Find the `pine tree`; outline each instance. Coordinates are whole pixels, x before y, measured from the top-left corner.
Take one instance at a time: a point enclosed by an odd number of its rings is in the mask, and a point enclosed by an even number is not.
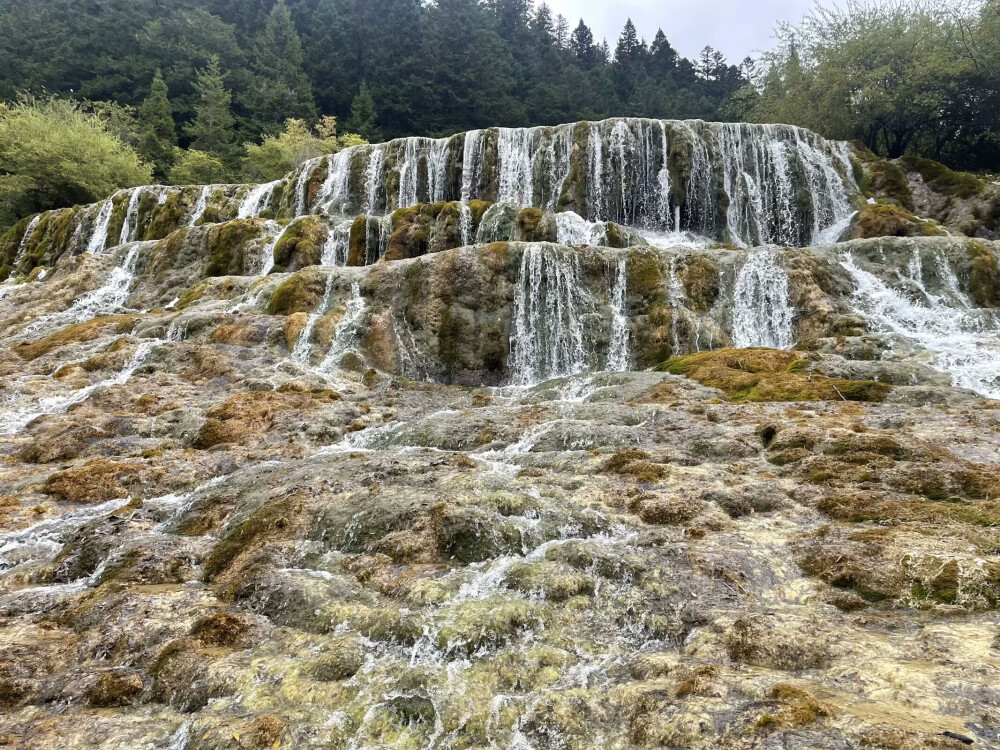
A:
[[[678,60],[678,52],[672,47],[662,29],[658,29],[653,42],[650,48],[650,70],[654,75],[661,76],[669,75],[676,69]]]
[[[161,73],[158,69],[154,76],[149,94],[138,110],[140,128],[139,153],[154,166],[154,177],[161,181],[166,179],[174,161],[174,151],[177,140],[176,130],[168,95],[168,90]]]
[[[564,15],[558,14],[555,25],[555,38],[556,44],[559,49],[567,49],[569,42],[569,23]]]
[[[344,128],[346,132],[358,134],[370,142],[379,142],[383,138],[377,123],[378,117],[373,96],[366,82],[362,81],[359,92],[352,102],[351,109],[351,114]]]
[[[598,51],[594,44],[594,39],[592,31],[582,20],[574,31],[570,39],[569,45],[576,58],[579,65],[586,70],[593,68],[597,62]]]
[[[231,110],[231,94],[225,87],[224,77],[220,69],[218,58],[213,56],[205,69],[198,71],[194,87],[199,96],[199,102],[196,106],[194,119],[185,129],[191,140],[191,148],[226,159],[233,156],[234,130],[234,120]]]
[[[257,71],[263,81],[254,115],[261,130],[271,134],[279,132],[288,118],[295,118],[313,121],[317,116],[310,83],[303,69],[304,57],[301,42],[295,28],[290,11],[284,0],[279,0],[269,14],[263,31],[257,39],[255,46]]]
[[[620,37],[618,43],[615,53],[615,61],[620,64],[629,64],[637,61],[641,56],[641,52],[643,45],[639,41],[636,28],[631,18],[628,18],[626,24]]]

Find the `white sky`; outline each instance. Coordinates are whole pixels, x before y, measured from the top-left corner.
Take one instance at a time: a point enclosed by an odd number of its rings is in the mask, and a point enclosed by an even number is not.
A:
[[[813,0],[614,0],[610,2],[599,0],[546,0],[555,14],[562,13],[569,21],[572,30],[582,17],[592,29],[596,40],[606,37],[613,50],[627,18],[631,17],[640,35],[650,42],[661,26],[672,45],[684,56],[694,59],[706,44],[723,52],[731,63],[738,63],[746,56],[770,48],[773,44],[773,29],[778,21],[789,21],[797,24],[813,5]]]

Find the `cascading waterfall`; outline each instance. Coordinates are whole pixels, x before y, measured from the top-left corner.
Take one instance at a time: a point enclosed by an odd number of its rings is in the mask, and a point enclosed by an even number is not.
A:
[[[575,254],[542,244],[526,245],[523,251],[518,279],[515,285],[513,328],[509,369],[513,384],[531,385],[549,378],[578,374],[586,369],[588,365],[584,344],[581,318],[584,312],[584,293],[579,280],[579,259]]]
[[[383,188],[384,178],[382,169],[385,158],[385,146],[374,146],[370,152],[366,176],[366,192],[365,213],[370,215],[378,211],[380,194]]]
[[[615,263],[614,278],[610,297],[612,313],[612,333],[608,356],[606,369],[611,372],[624,372],[630,370],[630,339],[629,316],[627,304],[627,261],[623,256]]]
[[[349,249],[350,233],[353,222],[348,221],[337,225],[330,227],[321,258],[321,265],[327,267],[346,266]]]
[[[401,148],[402,164],[399,171],[399,185],[397,207],[407,207],[415,205],[419,202],[418,194],[419,186],[419,172],[421,147],[425,144],[415,138],[409,138],[404,141],[403,147]]]
[[[143,192],[143,188],[133,188],[129,193],[129,200],[119,239],[118,245],[123,245],[134,239],[134,235],[137,231],[139,203]]]
[[[497,145],[499,180],[498,202],[510,203],[520,206],[531,206],[534,199],[534,176],[531,155],[532,132],[525,128],[499,128]]]
[[[113,211],[113,201],[114,195],[105,201],[101,206],[97,215],[94,228],[87,246],[87,252],[91,254],[96,255],[103,253],[106,247],[107,241],[107,235]]]
[[[463,148],[463,161],[461,194],[460,198],[461,206],[460,231],[462,244],[468,246],[472,240],[472,217],[469,203],[478,193],[480,176],[485,150],[485,145],[482,135],[482,131],[474,130],[466,133]]]
[[[789,279],[775,252],[767,247],[748,252],[745,262],[737,275],[733,296],[732,343],[737,348],[760,347],[787,349],[794,344],[792,325],[794,310],[789,306],[788,291]]]
[[[337,153],[329,158],[327,175],[317,195],[317,205],[323,205],[328,213],[341,214],[346,212],[350,199],[350,174],[351,162],[356,149],[350,148]]]
[[[603,245],[607,239],[607,224],[600,222],[589,222],[573,212],[563,212],[555,215],[557,230],[557,243],[565,245]]]
[[[865,315],[878,331],[896,335],[935,354],[929,365],[951,375],[955,386],[969,389],[989,398],[1000,399],[1000,343],[998,339],[996,322],[987,311],[965,310],[950,304],[941,297],[923,292],[925,299],[916,303],[872,273],[860,267],[851,254],[845,254],[840,262],[855,283],[854,302],[859,312]],[[908,271],[923,274],[922,267],[911,264]]]
[[[312,350],[312,339],[317,323],[328,311],[333,288],[334,274],[328,274],[323,295],[315,311],[310,314],[306,325],[297,339],[292,352],[292,359],[300,364],[307,364]]]
[[[272,182],[255,186],[249,191],[241,202],[238,211],[237,218],[241,219],[245,219],[258,216],[267,206],[270,202],[275,189],[281,183],[281,179]]]
[[[27,254],[29,242],[40,222],[42,214],[39,214],[31,219],[20,241],[18,249],[12,267],[16,269],[23,261]]]
[[[212,190],[212,186],[206,184],[201,190],[188,222],[188,227],[194,227],[198,221],[202,218],[207,207],[209,197]],[[247,215],[256,215],[260,196],[258,196],[252,208],[253,212]],[[260,188],[266,186],[261,186],[250,193],[252,194]],[[242,204],[240,210],[242,215],[243,208]],[[240,218],[247,218],[241,215]]]
[[[353,353],[362,356],[360,352],[360,345],[362,325],[366,308],[365,302],[361,292],[359,283],[353,283],[352,288],[352,296],[335,331],[333,343],[321,367],[321,371],[329,373],[336,369],[346,355]]]
[[[439,139],[431,142],[427,156],[427,174],[429,201],[433,203],[445,201],[447,197],[447,169],[449,161],[449,155],[450,139]]]
[[[314,159],[301,164],[299,175],[295,183],[294,206],[294,215],[298,217],[308,213],[310,208],[309,203],[309,197],[307,194],[307,187],[309,176],[318,165],[322,159]]]

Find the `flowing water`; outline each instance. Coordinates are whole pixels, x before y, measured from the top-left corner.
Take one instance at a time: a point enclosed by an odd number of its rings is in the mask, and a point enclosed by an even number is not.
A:
[[[113,201],[114,195],[105,201],[101,206],[96,217],[96,222],[87,246],[87,252],[96,255],[103,253],[106,247],[108,230],[111,219],[114,206]]]
[[[614,276],[611,294],[612,322],[612,334],[606,369],[613,372],[623,372],[630,370],[630,319],[627,301],[627,280],[628,274],[626,258],[621,258],[615,263]]]
[[[733,345],[740,348],[753,347],[790,348],[794,343],[792,324],[794,312],[788,302],[788,276],[775,251],[766,247],[749,252],[736,278],[733,296],[734,305],[733,310],[732,335]]]
[[[515,288],[510,370],[513,383],[521,385],[531,385],[550,378],[576,374],[586,370],[588,363],[584,345],[582,319],[586,303],[579,279],[579,260],[573,253],[542,244],[533,244],[525,247]]]
[[[17,269],[26,256],[29,243],[41,219],[41,214],[38,214],[30,221],[20,242],[18,248],[12,267]]]
[[[358,283],[354,283],[352,287],[352,295],[336,328],[332,345],[320,369],[324,372],[332,372],[339,367],[345,357],[349,354],[355,354],[363,360],[363,356],[361,344],[362,328],[366,310],[365,302]]]
[[[948,299],[928,293],[923,287],[923,270],[918,255],[916,263],[911,262],[907,272],[921,280],[917,284],[922,299],[913,299],[903,292],[892,287],[882,279],[858,265],[853,256],[846,254],[840,261],[855,283],[854,301],[857,308],[865,316],[876,331],[894,334],[913,345],[923,348],[932,353],[931,366],[951,375],[955,386],[969,389],[989,398],[1000,399],[1000,328],[994,312],[967,310],[964,295]]]
[[[281,182],[281,180],[255,186],[250,189],[242,200],[238,209],[237,218],[244,219],[259,216],[262,211],[266,209],[272,198],[274,191]]]

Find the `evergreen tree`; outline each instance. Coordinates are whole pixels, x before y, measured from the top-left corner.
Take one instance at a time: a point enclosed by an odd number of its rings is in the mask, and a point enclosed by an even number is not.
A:
[[[213,57],[206,68],[198,72],[194,87],[199,96],[199,102],[196,106],[194,120],[187,126],[186,131],[191,140],[191,148],[224,159],[233,157],[234,131],[234,118],[231,111],[231,95],[225,86],[224,77],[220,69],[218,58]]]
[[[600,53],[597,47],[595,47],[593,33],[581,18],[570,39],[570,48],[580,66],[587,71],[594,68],[598,63]]]
[[[638,62],[641,58],[644,45],[640,43],[635,25],[629,17],[618,42],[615,53],[615,61],[620,65],[626,65]]]
[[[567,49],[569,42],[569,23],[564,15],[559,14],[556,19],[554,32],[556,44],[559,49]]]
[[[174,151],[177,141],[177,137],[166,85],[160,71],[156,70],[152,83],[150,93],[139,108],[140,135],[138,150],[141,156],[153,165],[155,179],[162,181],[167,177],[174,160]]]
[[[653,75],[664,76],[672,74],[676,69],[679,55],[669,42],[662,29],[658,29],[650,49],[649,69]]]
[[[254,109],[254,116],[260,130],[266,133],[280,132],[286,120],[292,118],[314,121],[317,115],[312,95],[312,88],[303,68],[304,57],[301,42],[294,26],[289,8],[283,0],[279,0],[269,14],[263,31],[256,40],[256,68],[260,78],[260,89]]]
[[[345,126],[345,130],[350,133],[354,133],[359,135],[369,142],[379,142],[383,138],[378,125],[378,117],[373,96],[366,82],[362,81],[359,92],[352,102],[351,109],[351,114]]]

